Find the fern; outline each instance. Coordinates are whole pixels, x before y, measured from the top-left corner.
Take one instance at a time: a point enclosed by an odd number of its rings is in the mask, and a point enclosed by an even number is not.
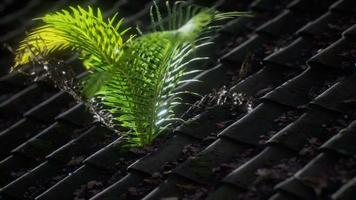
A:
[[[151,15],[153,32],[136,36],[131,35],[127,41],[123,39],[129,29],[121,29],[122,19],[117,21],[117,15],[107,20],[103,19],[100,9],[95,11],[91,8],[85,9],[77,7],[47,15],[39,19],[45,24],[34,30],[20,43],[15,60],[14,70],[32,61],[39,55],[49,56],[58,51],[80,51],[80,58],[89,71],[89,74],[78,81],[81,87],[80,95],[82,99],[101,120],[108,126],[118,124],[131,130],[126,133],[121,133],[127,136],[130,145],[142,146],[151,143],[161,131],[172,125],[174,121],[182,121],[174,115],[173,107],[181,103],[180,95],[174,90],[182,83],[195,80],[184,80],[185,75],[198,72],[197,70],[187,70],[187,66],[194,62],[205,58],[188,58],[196,49],[207,44],[208,38],[201,37],[205,32],[212,29],[211,22],[238,16],[248,16],[250,13],[240,12],[221,13],[212,8],[203,8],[177,3],[172,6],[167,3],[168,18],[164,21],[156,3],[151,9]]]

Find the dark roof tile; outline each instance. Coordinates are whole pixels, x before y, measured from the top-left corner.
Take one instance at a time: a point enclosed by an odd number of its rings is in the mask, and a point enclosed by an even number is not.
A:
[[[300,69],[304,69],[306,60],[310,58],[313,48],[314,50],[316,45],[315,45],[312,40],[308,38],[302,37],[303,38],[298,38],[287,46],[282,49],[279,51],[273,53],[268,56],[263,60],[264,64],[269,65],[276,65],[283,66],[291,68]]]
[[[285,191],[290,192],[297,196],[308,199],[312,199],[318,196],[324,197],[329,196],[339,188],[345,180],[349,180],[355,176],[355,165],[356,163],[354,158],[349,158],[328,152],[326,153],[321,153],[296,174],[293,178],[279,185],[278,188]]]
[[[288,106],[295,107],[295,108],[300,106],[305,105],[311,101],[315,96],[321,93],[330,86],[330,84],[334,82],[337,78],[338,72],[332,71],[328,71],[321,69],[309,68],[299,75],[293,78],[286,82],[282,85],[264,96],[263,98]]]
[[[75,198],[75,194],[77,190],[80,190],[81,186],[87,187],[85,186],[92,181],[99,181],[106,178],[108,180],[109,176],[103,172],[94,168],[84,165],[72,173],[71,173],[66,177],[44,192],[40,195],[36,197],[36,200],[54,200],[73,199]]]
[[[301,182],[293,177],[290,178],[276,186],[277,189],[293,195],[297,197],[299,198],[297,199],[314,199],[316,198],[314,194],[313,193],[313,189],[307,187]]]
[[[2,187],[6,185],[12,181],[18,178],[24,174],[30,169],[36,166],[38,164],[36,161],[35,163],[33,159],[28,158],[18,155],[12,155],[0,161],[0,173],[1,177],[0,182],[0,186]]]
[[[288,6],[289,9],[298,11],[303,12],[310,12],[317,13],[317,12],[321,13],[326,11],[330,5],[331,5],[337,0],[327,0],[323,1],[313,0],[296,0],[291,3]]]
[[[202,94],[208,94],[214,88],[218,88],[222,86],[226,81],[226,79],[229,76],[225,73],[228,69],[228,67],[221,64],[219,64],[214,67],[203,72],[194,78],[196,78],[203,81],[201,82],[197,82],[189,84],[185,84],[179,87],[177,91],[189,91],[196,92]],[[194,96],[190,95],[189,98],[185,98],[186,101],[192,103],[200,99]]]
[[[335,200],[347,200],[351,199],[355,197],[356,187],[356,178],[354,178],[348,182],[335,193],[332,195],[332,199]]]
[[[254,32],[256,28],[264,23],[273,17],[273,13],[256,13],[254,17],[250,18],[238,18],[227,23],[223,28],[221,31],[222,33],[232,35],[247,35],[252,32]]]
[[[40,194],[73,171],[81,165],[83,160],[89,155],[100,149],[101,147],[106,145],[107,142],[112,140],[113,135],[108,133],[108,131],[99,127],[93,127],[83,134],[60,148],[55,151],[47,157],[48,160],[18,179],[7,186],[1,191],[9,195],[18,195],[13,191],[21,191],[21,194],[25,194],[29,198],[33,198]],[[89,143],[93,145],[84,145]]]
[[[139,155],[135,155],[135,153],[131,152],[128,148],[124,148],[124,144],[125,144],[123,139],[122,137],[117,139],[111,143],[90,156],[86,159],[85,159],[84,163],[93,167],[106,171],[114,171],[120,166],[125,164],[126,160],[126,159],[131,161],[131,163],[135,161],[139,158]]]
[[[257,33],[270,35],[274,37],[278,37],[287,36],[287,37],[292,34],[309,21],[313,19],[313,16],[306,14],[302,14],[288,10],[286,10],[273,19],[256,29]]]
[[[352,114],[356,107],[355,106],[354,99],[356,96],[355,89],[354,91],[354,86],[356,82],[356,77],[354,74],[349,77],[346,78],[335,84],[318,97],[314,99],[312,103],[323,107],[327,109],[347,114]]]
[[[207,197],[207,200],[222,200],[220,199],[229,200],[236,200],[236,198],[239,194],[239,193],[243,192],[243,190],[229,185],[224,185],[224,187],[220,187],[215,191]]]
[[[45,124],[42,124],[30,119],[25,118],[21,120],[20,120],[14,124],[10,127],[0,133],[0,142],[1,150],[0,159],[3,159],[5,155],[7,157],[11,151],[12,150],[27,140],[36,135],[47,126],[43,125]]]
[[[54,117],[56,117],[62,111],[67,109],[70,105],[74,103],[73,98],[71,97],[67,94],[63,92],[58,92],[58,93],[49,98],[36,106],[35,106],[25,113],[24,112],[24,117],[25,117],[37,120],[45,123],[49,123],[53,122]]]
[[[331,40],[336,40],[339,36],[340,38],[340,34],[351,26],[356,22],[356,17],[355,15],[351,15],[351,16],[344,13],[331,12],[327,12],[314,21],[310,23],[309,23],[298,31],[298,34],[302,35],[313,36],[314,38],[318,38],[322,37],[331,42]]]
[[[241,143],[259,146],[260,142],[261,136],[268,134],[269,131],[272,131],[278,128],[278,123],[276,120],[289,110],[288,108],[277,104],[267,102],[259,105],[250,113],[234,123],[222,131],[218,136],[225,138],[229,138]]]
[[[166,163],[173,162],[177,160],[181,155],[184,148],[197,142],[197,140],[183,135],[178,135],[173,137],[169,140],[159,149],[138,160],[130,166],[129,165],[129,170],[133,170],[149,174],[149,175],[153,175],[154,173],[159,172]]]
[[[242,157],[242,153],[251,147],[243,145],[238,145],[223,139],[221,139],[216,141],[197,155],[189,159],[174,170],[173,173],[177,174],[195,182],[202,184],[208,185],[212,183],[216,182],[222,177],[219,177],[215,170],[222,164],[230,161],[235,153],[238,157],[239,153]],[[237,160],[243,161],[243,159],[235,158]],[[236,163],[237,166],[242,163]]]
[[[175,133],[183,134],[200,140],[205,138],[210,135],[217,130],[217,127],[219,122],[223,122],[229,119],[231,119],[232,115],[231,111],[220,107],[216,107],[214,108],[208,109],[204,112],[187,121],[188,122],[184,124],[175,129]]]
[[[39,0],[35,0],[31,1],[28,1],[26,5],[20,9],[18,9],[14,12],[12,12],[9,16],[9,14],[4,17],[2,17],[0,21],[0,25],[3,25],[16,20],[20,18],[24,15],[29,14],[32,10],[33,9],[37,6],[41,4],[41,1]]]
[[[237,187],[241,187],[247,189],[251,186],[256,179],[258,175],[258,170],[263,168],[267,166],[270,166],[291,155],[290,151],[276,146],[267,147],[267,148],[252,159],[248,161],[232,172],[222,180],[225,183],[231,184]]]
[[[356,25],[353,25],[353,26],[346,30],[343,34],[345,36],[350,38],[351,39],[355,39],[356,37]]]
[[[128,188],[134,188],[138,185],[143,183],[143,181],[142,177],[136,175],[131,173],[129,173],[129,174],[123,177],[123,178],[111,185],[101,192],[92,197],[91,200],[101,200],[118,199],[122,199],[137,198],[138,193],[135,197],[135,193],[133,194],[131,193],[136,192],[136,191],[132,190],[130,194],[130,192]],[[146,192],[147,194],[147,191],[137,191],[137,192],[137,193]]]
[[[294,196],[287,193],[281,193],[283,192],[279,193],[278,193],[274,195],[270,198],[268,199],[271,200],[298,200],[298,198]]]
[[[189,198],[189,194],[195,190],[199,190],[200,186],[201,185],[193,183],[181,177],[170,177],[158,187],[152,191],[141,200],[153,200],[162,199],[170,197],[184,198],[182,197],[188,196]]]
[[[231,91],[244,94],[248,96],[257,98],[263,96],[274,89],[278,86],[296,75],[298,72],[297,70],[284,67],[280,66],[273,66],[271,67],[263,67],[262,69],[241,81],[232,87]]]
[[[12,113],[14,116],[14,113],[22,114],[33,106],[47,98],[49,96],[53,94],[53,91],[49,90],[47,86],[39,84],[33,84],[14,95],[0,104],[0,107],[2,115],[6,115],[8,113]]]
[[[56,122],[33,137],[26,142],[14,149],[12,152],[18,154],[31,158],[37,161],[43,160],[48,153],[60,147],[68,142],[77,136],[74,128],[67,125]]]
[[[269,42],[267,41],[272,41],[272,38],[265,36],[255,35],[251,37],[246,41],[231,51],[223,57],[221,59],[222,62],[229,63],[229,62],[238,65],[240,65],[236,63],[241,63],[245,60],[247,55],[253,51],[256,52],[258,47],[262,49],[259,51],[263,51],[263,47],[261,47],[263,44]]]
[[[356,2],[352,0],[340,0],[334,3],[334,4],[330,6],[330,10],[338,12],[356,12],[355,6],[356,8]]]
[[[13,72],[0,77],[0,83],[8,86],[17,87],[21,88],[27,85],[29,81],[28,78],[29,80],[28,76],[22,73],[18,72]]]
[[[323,149],[328,149],[333,150],[346,155],[352,156],[356,155],[356,148],[355,143],[356,139],[356,129],[355,131],[356,122],[352,122],[347,128],[343,129],[340,133],[336,135],[321,147]]]
[[[284,146],[297,152],[302,152],[303,148],[307,147],[309,142],[320,142],[318,140],[324,140],[324,141],[336,133],[331,133],[327,131],[337,123],[335,123],[338,119],[336,114],[323,109],[317,108],[312,108],[295,121],[287,126],[283,129],[274,135],[268,142]],[[343,115],[339,115],[339,119],[343,119]]]
[[[92,116],[90,114],[83,104],[78,104],[76,105],[64,112],[56,116],[55,120],[67,123],[81,127],[84,127],[91,123],[93,120]]]
[[[309,65],[313,67],[313,65],[322,65],[326,67],[335,68],[346,73],[354,72],[355,70],[355,66],[354,61],[356,56],[351,53],[355,51],[354,43],[356,43],[352,40],[346,38],[342,38],[337,41],[328,47],[323,50],[319,53],[311,58],[308,62]]]
[[[47,155],[47,159],[54,160],[54,161],[66,163],[71,162],[76,158],[82,158],[83,161],[87,156],[92,154],[99,150],[103,147],[112,142],[119,135],[114,134],[110,131],[106,129],[99,126],[94,126],[82,134],[54,151],[51,154]]]
[[[256,1],[252,1],[251,5],[250,3],[250,8],[253,10],[261,11],[265,11],[269,12],[274,11],[279,11],[286,6],[291,2],[294,0],[283,0],[279,1],[271,0],[258,0]]]
[[[44,182],[51,186],[50,182],[52,177],[57,176],[57,180],[64,176],[59,175],[62,171],[61,165],[54,165],[49,162],[44,162],[9,184],[1,189],[1,193],[16,199],[26,199],[33,198],[45,191],[44,190]],[[35,191],[31,191],[31,187],[36,188],[35,186],[42,186],[43,187]],[[53,183],[55,179],[51,182]]]

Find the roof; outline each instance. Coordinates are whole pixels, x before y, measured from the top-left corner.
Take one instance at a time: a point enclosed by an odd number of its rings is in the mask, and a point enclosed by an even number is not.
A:
[[[202,66],[206,70],[198,76],[204,83],[189,83],[182,87],[205,95],[216,89],[221,96],[223,85],[230,87],[242,103],[237,106],[206,106],[185,124],[158,140],[152,145],[143,149],[125,149],[119,136],[95,123],[83,105],[77,103],[68,95],[43,82],[32,82],[26,76],[16,73],[3,75],[0,80],[0,200],[55,200],[84,199],[99,200],[124,199],[165,200],[186,199],[268,199],[272,200],[293,199],[322,199],[345,200],[356,198],[356,87],[356,0],[270,0],[240,1],[230,0],[208,1],[198,0],[194,3],[211,6],[215,4],[222,10],[252,10],[256,16],[252,18],[238,18],[227,23],[215,37],[217,46],[213,49],[219,61]],[[14,0],[5,0],[0,3],[0,42],[12,45],[22,38],[25,30],[34,24],[29,19],[70,4],[67,0],[46,1],[42,0],[33,0],[20,3]],[[100,5],[108,16],[117,10],[128,19],[128,23],[138,23],[145,24],[150,1],[102,1],[90,0],[87,4]],[[14,57],[3,47],[0,60],[4,74]],[[193,102],[197,99],[186,99]]]

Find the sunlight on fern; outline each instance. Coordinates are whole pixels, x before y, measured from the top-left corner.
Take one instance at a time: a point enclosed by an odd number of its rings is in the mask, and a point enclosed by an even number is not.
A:
[[[80,89],[77,95],[90,109],[97,118],[105,125],[114,129],[117,124],[130,130],[120,134],[126,136],[130,145],[141,146],[150,144],[162,131],[183,120],[174,115],[174,107],[182,103],[179,95],[186,92],[175,92],[176,88],[184,83],[197,80],[187,80],[183,78],[189,74],[201,72],[187,67],[197,61],[208,59],[204,57],[193,58],[192,53],[199,48],[209,44],[210,37],[203,37],[206,32],[217,30],[218,26],[211,26],[212,22],[218,21],[238,16],[247,16],[251,14],[244,12],[219,12],[212,8],[206,8],[178,3],[171,5],[167,2],[167,18],[163,19],[158,7],[154,2],[150,12],[153,31],[142,35],[128,35],[129,29],[122,29],[123,19],[118,19],[118,14],[108,19],[104,19],[101,10],[89,7],[85,9],[79,6],[49,14],[36,20],[40,20],[45,24],[33,30],[19,45],[13,70],[21,69],[24,64],[35,62],[39,56],[44,57],[51,56],[54,52],[67,51],[80,52],[79,58],[89,71],[88,75],[81,78],[77,82]]]

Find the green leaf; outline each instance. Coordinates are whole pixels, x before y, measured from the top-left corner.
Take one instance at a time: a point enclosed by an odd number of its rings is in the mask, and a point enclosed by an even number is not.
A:
[[[104,83],[104,82],[110,78],[110,73],[107,71],[101,71],[88,75],[88,77],[87,78],[86,76],[82,82],[83,87],[82,91],[82,95],[87,99],[89,99],[96,95]]]
[[[212,8],[203,8],[176,1],[171,9],[168,2],[168,19],[164,20],[158,6],[155,2],[150,10],[153,32],[140,35],[139,37],[131,36],[124,42],[125,37],[130,28],[121,30],[123,19],[117,20],[117,13],[111,18],[105,20],[100,9],[73,7],[46,15],[41,18],[43,25],[33,30],[20,44],[16,52],[15,65],[13,69],[21,68],[21,65],[31,62],[36,57],[45,57],[59,51],[80,51],[80,58],[91,73],[79,80],[81,84],[81,95],[85,104],[89,106],[91,111],[107,126],[112,128],[118,125],[131,130],[124,134],[129,144],[140,146],[148,145],[159,135],[160,131],[164,130],[181,121],[175,114],[173,108],[183,102],[180,95],[188,93],[193,94],[188,91],[177,92],[176,90],[181,84],[198,81],[193,79],[184,79],[187,75],[200,72],[189,67],[198,61],[208,59],[204,57],[194,57],[193,54],[197,49],[209,44],[210,37],[201,36],[208,31],[216,30],[219,26],[211,26],[212,22],[227,19],[238,16],[251,16],[247,12],[219,12]],[[164,22],[168,22],[168,29],[166,29]],[[161,31],[156,31],[157,26]]]

